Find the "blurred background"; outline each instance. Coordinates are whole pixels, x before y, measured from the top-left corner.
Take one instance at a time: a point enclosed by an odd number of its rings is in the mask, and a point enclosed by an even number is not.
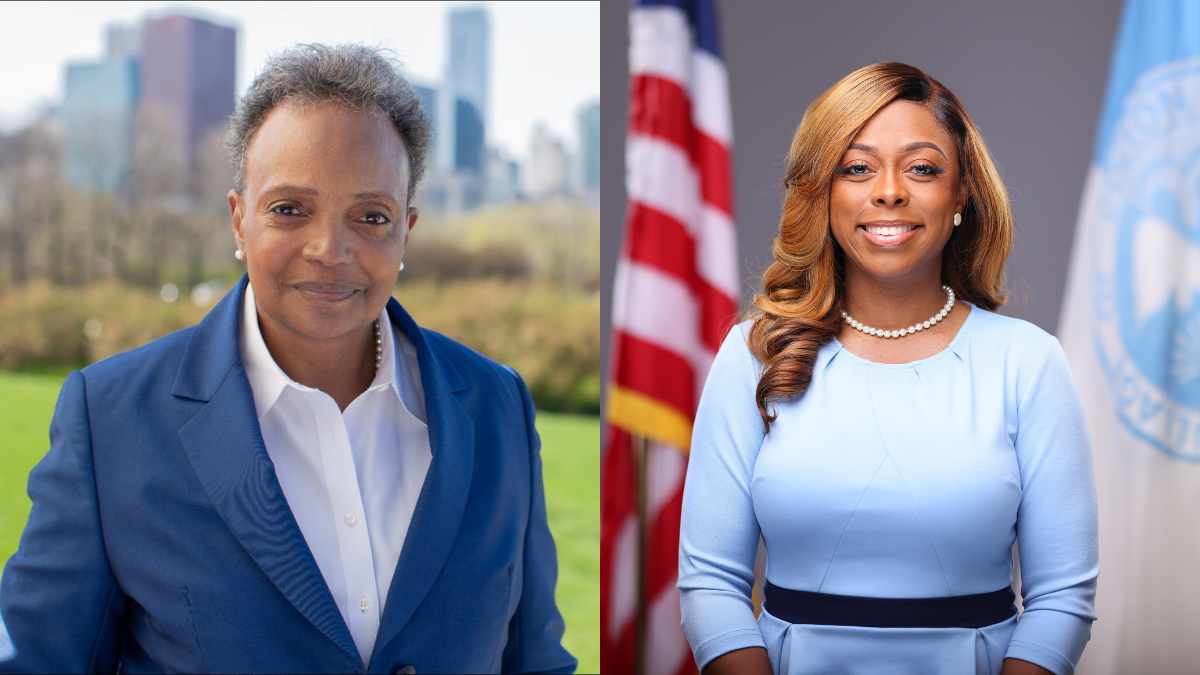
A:
[[[67,372],[197,322],[240,277],[224,198],[233,178],[222,144],[226,119],[269,55],[299,42],[359,42],[392,50],[415,87],[434,128],[428,173],[415,198],[421,213],[395,294],[416,320],[519,370],[538,405],[550,518],[560,557],[559,604],[567,619],[567,646],[580,660],[581,672],[598,672],[598,523],[600,79],[599,3],[289,3],[148,3],[6,3],[0,10],[0,76],[6,91],[0,103],[0,429],[0,563],[13,553],[30,508],[24,489],[28,471],[48,448],[48,426],[56,397]]]

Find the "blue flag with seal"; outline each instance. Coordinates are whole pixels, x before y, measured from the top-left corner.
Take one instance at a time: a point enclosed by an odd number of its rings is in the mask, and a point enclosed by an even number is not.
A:
[[[1093,442],[1098,496],[1101,556],[1096,609],[1098,620],[1077,672],[1093,675],[1102,674],[1195,672],[1200,659],[1200,525],[1200,125],[1200,3],[1193,0],[1128,0],[1111,65],[1110,79],[1080,212],[1059,334],[1081,393]]]

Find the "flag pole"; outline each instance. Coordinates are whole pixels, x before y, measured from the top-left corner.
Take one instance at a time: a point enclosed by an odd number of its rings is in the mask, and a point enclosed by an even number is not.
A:
[[[648,557],[646,553],[648,513],[646,504],[648,491],[647,482],[647,470],[649,445],[646,437],[640,434],[631,434],[635,450],[637,479],[637,584],[635,626],[635,675],[646,675],[645,651],[647,626],[646,575],[646,566]]]

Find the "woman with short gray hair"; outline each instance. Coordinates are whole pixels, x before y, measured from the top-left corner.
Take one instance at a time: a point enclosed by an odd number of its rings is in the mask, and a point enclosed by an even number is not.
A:
[[[411,200],[423,170],[430,129],[412,89],[384,53],[362,46],[300,45],[272,58],[247,92],[230,123],[228,141],[236,178],[227,198],[236,256],[248,272],[201,323],[68,375],[51,426],[52,447],[28,478],[33,507],[18,550],[0,580],[0,613],[16,653],[0,671],[572,672],[577,662],[560,646],[564,625],[554,601],[556,558],[545,507],[531,396],[517,373],[421,326],[391,296],[418,213]]]

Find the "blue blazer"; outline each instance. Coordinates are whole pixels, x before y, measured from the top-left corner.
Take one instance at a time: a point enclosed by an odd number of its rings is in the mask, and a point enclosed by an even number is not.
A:
[[[285,499],[265,447],[238,345],[242,300],[248,280],[245,276],[199,324],[71,373],[61,389],[50,430],[51,449],[29,475],[28,490],[33,506],[25,531],[0,583],[0,611],[16,652],[0,671],[181,671],[364,672],[362,660]],[[420,328],[393,298],[386,305],[389,318],[417,349],[426,401],[432,460],[388,594],[368,672],[572,672],[577,662],[560,646],[564,625],[555,604],[556,556],[545,510],[538,439],[530,396],[518,375],[436,332]]]

